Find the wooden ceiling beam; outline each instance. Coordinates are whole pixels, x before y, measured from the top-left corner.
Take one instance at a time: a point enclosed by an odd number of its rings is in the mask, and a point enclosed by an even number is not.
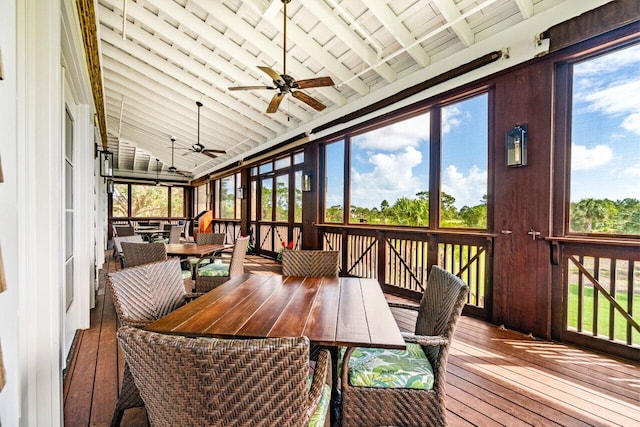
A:
[[[293,21],[287,27],[288,35],[291,39],[296,41],[296,45],[307,52],[316,61],[321,64],[339,79],[343,81],[350,80],[347,85],[361,95],[367,95],[370,91],[369,86],[360,78],[353,79],[354,73],[329,52],[312,37],[299,27]],[[271,18],[263,15],[263,20],[278,30],[282,27],[282,14],[278,14],[277,17]],[[257,0],[245,0],[249,3],[256,3]],[[255,4],[252,5],[259,8],[259,5]],[[341,83],[338,80],[337,84]]]
[[[394,36],[403,47],[409,46],[417,41],[405,26],[385,2],[371,1],[366,4],[369,9],[389,32]],[[411,56],[420,66],[425,67],[430,64],[430,56],[419,46],[413,46],[407,51]]]
[[[452,0],[432,0],[433,4],[438,8],[442,15],[449,23],[461,17],[462,14],[456,5]],[[475,43],[475,34],[465,20],[462,20],[451,25],[451,27],[466,48]]]
[[[205,0],[202,5],[209,13],[224,23],[235,32],[247,37],[247,43],[250,43],[258,48],[265,54],[272,58],[276,63],[281,64],[283,52],[280,46],[250,25],[227,8],[219,6],[218,2],[211,0]],[[317,77],[312,75],[313,71],[305,66],[293,57],[287,56],[288,71],[298,79]],[[346,105],[347,101],[345,97],[335,88],[326,87],[324,88],[315,88],[314,91],[317,91],[337,105],[341,106]],[[260,64],[256,62],[254,67]],[[251,37],[246,36],[251,33]]]
[[[327,4],[319,0],[299,0],[303,5],[316,15],[320,21],[334,32],[335,36],[341,40],[369,66],[374,66],[374,71],[388,82],[392,82],[397,80],[397,75],[389,65],[384,62],[380,62],[381,57],[358,36]]]
[[[161,57],[131,41],[122,39],[107,27],[103,25],[101,29],[103,39],[125,51],[134,51],[137,57],[145,58],[145,62],[154,64],[155,68],[171,74],[176,80],[187,79],[190,87],[198,80],[195,76],[204,79],[195,85],[203,95],[211,96],[211,92],[217,90],[215,98],[223,101],[226,105],[271,129],[278,134],[283,133],[285,128],[296,124],[288,122],[286,114],[280,113],[270,116],[264,114],[269,100],[248,93],[235,96],[235,98],[226,92],[230,81],[201,63],[207,60],[197,60],[192,56],[178,50],[176,46],[168,45],[155,36],[134,25],[128,25],[128,36],[161,54]],[[210,60],[214,53],[181,32],[171,27],[162,35],[168,38],[175,37],[181,40],[184,45],[182,49],[197,57],[204,56]],[[138,6],[131,6],[127,8],[141,22],[150,27],[155,26],[161,27],[169,25],[149,12],[143,10]],[[101,6],[101,22],[112,27],[119,21],[118,15]],[[237,68],[223,60],[218,64],[214,64],[214,69],[223,69],[226,63],[227,71],[238,72]],[[307,120],[310,114],[302,109],[293,111],[293,116],[299,120]],[[185,69],[191,72],[190,78],[183,77]],[[168,62],[163,57],[169,58],[173,63],[178,64],[183,68],[178,67]],[[251,112],[245,106],[252,106],[255,111]],[[205,81],[211,83],[214,87],[207,85]],[[162,30],[158,30],[158,34],[162,34]],[[237,97],[241,102],[236,101]]]
[[[532,0],[514,0],[520,11],[520,12],[524,19],[528,19],[534,15],[534,5]]]
[[[123,52],[108,45],[104,45],[102,51],[105,64],[110,60],[110,67],[116,70],[133,85],[138,81],[146,86],[155,88],[157,92],[140,93],[144,98],[153,99],[159,94],[163,94],[168,99],[170,104],[177,105],[183,105],[186,109],[188,104],[195,115],[195,101],[200,100],[207,105],[208,110],[216,112],[218,116],[211,119],[220,122],[221,127],[226,127],[231,131],[241,134],[240,130],[243,129],[261,138],[271,138],[278,134],[272,130],[265,127],[260,120],[263,116],[255,112],[249,116],[236,111],[233,107],[224,105],[214,98],[208,98],[202,99],[202,92],[196,90],[200,85],[195,82],[196,88],[187,84],[178,82],[166,74]],[[129,68],[128,64],[133,64],[133,68]],[[248,123],[253,123],[249,130]],[[258,118],[252,115],[258,114]]]

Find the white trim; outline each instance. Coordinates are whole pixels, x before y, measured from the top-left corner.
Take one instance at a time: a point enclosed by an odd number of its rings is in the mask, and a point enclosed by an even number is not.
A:
[[[18,229],[21,235],[18,242],[19,312],[21,417],[20,426],[57,426],[62,424],[62,391],[60,350],[62,343],[62,286],[61,201],[61,133],[60,18],[61,5],[59,0],[44,2],[36,0],[17,1],[17,74],[21,79],[18,84],[17,118],[18,128],[17,143],[18,197]],[[38,269],[32,264],[34,259],[38,259]]]

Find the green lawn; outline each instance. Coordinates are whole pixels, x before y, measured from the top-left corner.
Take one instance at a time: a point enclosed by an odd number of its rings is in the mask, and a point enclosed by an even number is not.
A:
[[[618,340],[626,341],[627,337],[627,321],[609,302],[601,293],[598,293],[598,335],[609,336],[610,310],[614,310],[614,338]],[[593,332],[594,287],[584,285],[582,299],[582,332]],[[567,324],[569,328],[577,328],[578,324],[578,305],[579,301],[578,288],[577,284],[569,284],[568,307],[568,319]],[[633,318],[640,323],[640,294],[635,292],[633,302],[634,313]],[[617,292],[615,296],[616,301],[626,310],[628,300],[626,292]],[[632,343],[640,345],[640,334],[635,328],[632,332]]]

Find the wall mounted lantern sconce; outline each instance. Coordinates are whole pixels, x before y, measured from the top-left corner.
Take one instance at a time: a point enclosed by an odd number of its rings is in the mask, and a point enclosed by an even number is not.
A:
[[[527,124],[516,125],[516,126],[506,134],[506,164],[510,167],[521,167],[527,165]]]
[[[113,166],[114,154],[109,151],[100,151],[100,176],[109,178],[113,177]]]
[[[245,195],[244,186],[241,186],[236,189],[236,198],[239,199],[244,199],[245,197]]]
[[[114,184],[113,180],[109,179],[107,179],[106,185],[106,189],[108,194],[113,194],[114,190]]]
[[[312,173],[311,171],[307,171],[303,173],[302,178],[302,191],[304,192],[308,192],[312,191]]]

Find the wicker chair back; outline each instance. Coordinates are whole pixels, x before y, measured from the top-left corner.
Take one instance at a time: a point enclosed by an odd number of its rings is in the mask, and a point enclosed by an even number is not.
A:
[[[282,274],[286,276],[300,276],[319,277],[324,276],[337,277],[339,273],[339,251],[307,250],[284,250],[282,254]]]
[[[154,262],[162,261],[167,259],[166,249],[164,243],[137,243],[123,242],[121,243],[124,259],[124,266],[129,268]]]
[[[303,426],[309,423],[310,415],[309,404],[310,398],[308,377],[309,371],[309,342],[306,337],[238,340],[201,339],[164,335],[138,329],[123,327],[118,332],[118,339],[146,407],[150,425],[158,427],[179,425],[236,426],[244,425],[285,426]]]

